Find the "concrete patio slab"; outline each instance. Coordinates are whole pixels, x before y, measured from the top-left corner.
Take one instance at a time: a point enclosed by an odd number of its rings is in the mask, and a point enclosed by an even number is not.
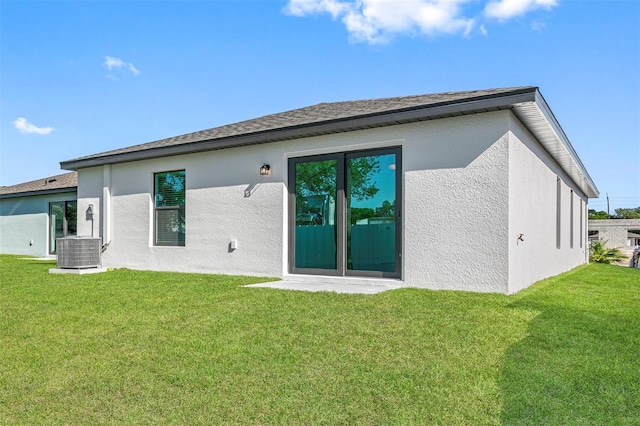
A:
[[[50,274],[68,274],[81,275],[101,273],[108,271],[106,268],[93,268],[73,269],[63,268],[65,269],[59,268],[52,268],[48,270]]]
[[[19,258],[19,260],[23,260],[40,261],[55,261],[58,259],[54,256],[50,256],[52,257],[29,257]]]
[[[314,292],[332,292],[346,294],[377,294],[386,291],[404,287],[401,282],[395,283],[388,283],[386,282],[377,284],[371,283],[350,283],[328,282],[316,281],[318,282],[306,281],[285,280],[283,281],[278,281],[247,285],[246,287],[272,288],[274,289],[303,291]]]

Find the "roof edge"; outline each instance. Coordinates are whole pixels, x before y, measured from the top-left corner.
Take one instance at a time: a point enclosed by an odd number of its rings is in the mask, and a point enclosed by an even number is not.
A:
[[[538,88],[533,86],[513,90],[508,92],[433,104],[331,120],[281,128],[265,131],[221,138],[198,141],[185,144],[154,148],[139,151],[64,161],[60,162],[61,169],[76,170],[83,168],[185,154],[266,143],[341,132],[419,121],[477,112],[483,112],[489,109],[506,109],[518,103],[535,101]]]
[[[61,193],[73,192],[77,193],[77,185],[72,187],[68,187],[52,189],[33,191],[17,192],[4,194],[0,194],[0,199],[4,199],[13,198],[33,196],[43,195],[47,195]]]
[[[573,181],[588,198],[595,198],[599,197],[599,191],[559,123],[539,90],[536,90],[534,101],[514,105],[512,109],[514,114],[538,141],[551,157]]]
[[[584,177],[592,192],[593,198],[597,198],[599,195],[599,191],[578,155],[564,131],[539,90],[536,90],[536,102],[541,108],[542,112],[566,148],[569,154]]]

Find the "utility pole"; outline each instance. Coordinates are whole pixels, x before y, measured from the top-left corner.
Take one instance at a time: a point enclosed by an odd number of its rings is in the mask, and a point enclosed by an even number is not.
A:
[[[610,215],[609,200],[608,192],[606,193],[607,201],[607,219],[610,219]]]

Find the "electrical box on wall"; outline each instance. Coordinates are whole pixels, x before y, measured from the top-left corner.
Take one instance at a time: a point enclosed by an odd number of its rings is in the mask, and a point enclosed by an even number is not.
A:
[[[229,246],[230,250],[236,250],[238,248],[238,244],[237,240],[234,239],[230,241]]]

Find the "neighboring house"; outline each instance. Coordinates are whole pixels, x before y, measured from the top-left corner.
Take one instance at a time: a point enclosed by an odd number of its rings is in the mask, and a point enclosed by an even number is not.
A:
[[[598,191],[541,94],[535,86],[319,104],[224,126],[62,162],[62,169],[78,171],[78,209],[83,212],[92,204],[95,222],[80,218],[77,232],[86,236],[95,230],[109,246],[102,256],[103,267],[237,274],[280,277],[286,280],[342,280],[355,283],[389,279],[411,287],[513,293],[541,279],[564,272],[587,261],[587,199],[598,195]]]
[[[68,236],[76,234],[77,214],[77,172],[72,172],[20,184],[0,187],[0,253],[40,256],[54,255],[56,251],[56,238]]]
[[[640,246],[640,233],[630,232],[628,232],[627,237],[627,246],[633,247]]]
[[[637,235],[640,230],[640,219],[593,219],[588,221],[588,230],[591,235],[589,240],[597,240],[606,241],[607,246],[619,248],[630,247],[634,247],[640,244],[640,237]]]

